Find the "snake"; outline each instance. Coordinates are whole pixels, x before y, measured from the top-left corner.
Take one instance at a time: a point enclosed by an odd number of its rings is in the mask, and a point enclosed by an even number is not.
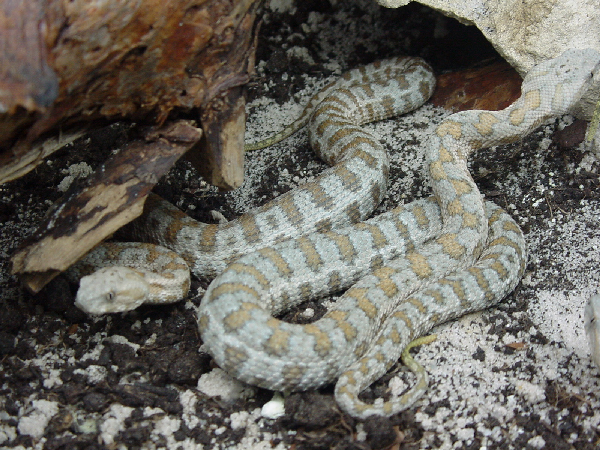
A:
[[[501,208],[483,199],[467,168],[468,157],[479,148],[517,141],[550,119],[569,112],[599,74],[600,55],[593,50],[570,49],[558,57],[535,65],[523,80],[521,97],[502,111],[462,111],[446,117],[426,142],[426,164],[433,195],[364,221],[367,211],[382,195],[384,184],[361,190],[363,201],[353,197],[345,202],[329,196],[334,186],[343,186],[351,196],[357,193],[343,181],[348,174],[355,179],[370,178],[368,168],[378,167],[387,176],[387,162],[374,162],[370,150],[376,146],[373,136],[356,138],[362,118],[381,117],[370,113],[378,98],[384,106],[394,102],[387,96],[407,79],[391,82],[386,72],[392,72],[390,60],[355,70],[353,77],[361,78],[357,91],[337,84],[316,102],[308,124],[311,144],[317,153],[340,139],[359,164],[358,170],[348,161],[343,171],[336,168],[348,160],[322,157],[335,165],[299,197],[292,191],[285,203],[278,198],[231,227],[235,230],[218,239],[216,230],[197,223],[168,203],[154,198],[134,228],[148,240],[176,251],[197,275],[201,265],[212,265],[199,255],[218,243],[235,249],[213,251],[210,256],[225,255],[207,273],[218,274],[208,287],[197,312],[198,324],[204,345],[219,366],[241,381],[270,389],[287,391],[312,389],[335,382],[335,399],[344,411],[360,420],[376,415],[389,416],[409,407],[423,394],[426,384],[422,376],[411,390],[398,398],[366,404],[358,394],[389,370],[412,341],[440,323],[494,305],[512,291],[524,273],[527,257],[523,234],[514,220]],[[321,319],[309,324],[290,324],[274,316],[307,298],[322,296],[348,288]],[[120,304],[118,290],[113,287],[105,297],[109,305]],[[290,225],[292,217],[301,230],[282,231],[276,225]],[[354,116],[361,118],[347,130],[339,124]],[[235,247],[240,239],[247,244],[248,254]],[[284,212],[288,202],[294,203],[294,210]],[[78,307],[88,307],[78,294]],[[349,112],[348,105],[357,106],[357,111]],[[301,197],[307,208],[299,207]],[[370,72],[379,73],[370,81]],[[319,117],[327,109],[330,116]]]
[[[407,112],[420,107],[432,94],[435,86],[435,77],[429,65],[417,57],[395,57],[351,70],[326,85],[309,100],[301,116],[281,132],[255,145],[246,146],[247,150],[264,147],[279,141],[310,123],[310,145],[317,155],[332,166],[316,178],[231,221],[218,224],[206,224],[193,219],[159,196],[151,194],[146,201],[142,215],[130,224],[126,233],[133,240],[160,245],[160,256],[173,251],[174,272],[160,264],[171,264],[168,258],[159,257],[152,246],[136,243],[131,252],[127,245],[112,245],[107,249],[100,245],[69,270],[68,277],[75,280],[81,279],[76,305],[90,314],[130,311],[143,303],[165,303],[181,300],[181,285],[190,285],[179,267],[182,258],[197,278],[210,280],[223,271],[228,264],[240,256],[287,239],[360,221],[370,215],[387,193],[389,162],[386,150],[374,134],[360,125]],[[120,266],[130,267],[129,262],[136,259],[142,262],[151,261],[149,274],[148,264],[121,271]],[[116,281],[123,281],[116,286],[136,286],[129,288],[114,288]],[[95,275],[93,270],[104,265],[108,266]],[[137,294],[143,291],[148,293],[142,298]]]

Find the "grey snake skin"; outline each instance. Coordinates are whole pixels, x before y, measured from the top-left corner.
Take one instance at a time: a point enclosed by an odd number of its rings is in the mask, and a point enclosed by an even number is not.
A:
[[[393,110],[393,90],[404,85],[405,75],[393,82],[386,79],[395,62],[387,61],[356,70],[367,82],[354,89],[337,85],[315,107],[309,129],[312,146],[321,157],[335,165],[312,185],[306,185],[223,227],[224,231],[194,221],[160,199],[151,200],[148,212],[135,224],[140,237],[175,250],[200,277],[219,274],[210,285],[198,310],[198,323],[204,343],[219,366],[240,380],[274,390],[304,390],[335,382],[335,398],[345,412],[362,419],[374,415],[391,415],[411,405],[425,390],[422,385],[397,398],[366,405],[357,395],[392,366],[409,343],[439,323],[496,304],[516,286],[526,265],[526,247],[519,227],[501,208],[483,200],[467,168],[467,159],[474,149],[516,141],[548,120],[568,112],[576,104],[598,72],[599,54],[592,50],[570,50],[533,68],[523,80],[521,98],[502,111],[466,111],[451,115],[440,124],[427,143],[426,157],[433,195],[364,222],[356,223],[368,216],[386,191],[387,157],[373,150],[379,145],[372,136],[364,137],[358,123],[387,115],[370,113],[370,109]],[[325,295],[349,288],[324,317],[309,325],[287,324],[272,316],[308,298]],[[340,144],[350,156],[327,156],[330,143]],[[407,71],[421,75],[424,63],[419,61]],[[384,66],[371,84],[370,72]],[[431,92],[420,83],[415,91]],[[114,290],[110,303],[120,303]],[[360,117],[349,125],[347,117]],[[415,94],[409,89],[400,98]]]

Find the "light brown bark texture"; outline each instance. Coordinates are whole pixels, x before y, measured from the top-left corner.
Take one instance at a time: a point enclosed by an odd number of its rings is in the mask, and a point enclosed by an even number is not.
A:
[[[0,4],[0,184],[26,174],[57,148],[82,135],[84,129],[116,120],[128,120],[140,124],[140,137],[106,162],[80,191],[68,193],[49,213],[48,217],[26,246],[13,257],[13,269],[34,292],[121,226],[139,215],[146,196],[159,179],[183,153],[192,153],[190,159],[211,183],[227,189],[240,186],[243,176],[243,140],[245,117],[243,90],[253,68],[257,27],[255,19],[260,0],[103,0],[3,0]],[[198,121],[178,121],[173,117],[180,111],[194,114]]]
[[[145,200],[160,177],[165,174],[176,160],[198,141],[203,132],[186,121],[182,120],[159,127],[152,127],[146,130],[143,138],[132,141],[86,180],[80,189],[70,191],[50,209],[36,232],[29,239],[26,245],[12,257],[12,271],[19,274],[25,285],[33,292],[37,292],[49,281],[87,253],[91,249],[114,232],[141,214]]]
[[[174,109],[198,109],[204,130],[214,128],[213,123],[237,114],[231,121],[239,123],[241,87],[247,82],[254,60],[255,15],[259,0],[110,0],[100,1],[78,0],[3,0],[0,4],[0,183],[19,177],[33,168],[59,145],[42,145],[42,137],[62,131],[62,144],[74,134],[79,135],[76,125],[89,124],[99,119],[110,120],[124,119],[162,124]],[[237,154],[238,172],[220,181],[223,187],[230,188],[241,182],[241,161]],[[207,142],[209,154],[224,146],[219,142]],[[218,164],[222,158],[212,153],[211,158]],[[200,168],[211,174],[215,169]]]

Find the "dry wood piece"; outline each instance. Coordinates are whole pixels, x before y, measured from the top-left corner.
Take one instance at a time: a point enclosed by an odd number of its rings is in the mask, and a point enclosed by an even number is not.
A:
[[[117,229],[141,214],[146,197],[159,179],[181,155],[198,143],[203,132],[188,121],[179,121],[159,127],[148,128],[143,139],[134,141],[108,161],[87,180],[84,187],[68,194],[50,210],[36,233],[30,239],[33,243],[19,251],[12,259],[12,272],[19,274],[25,285],[33,292],[37,292],[58,273],[64,270]]]
[[[504,109],[519,97],[522,80],[518,73],[507,62],[498,62],[482,67],[443,74],[438,77],[436,90],[431,100],[433,104],[456,112],[473,109],[496,110]]]
[[[87,0],[3,0],[0,4],[0,184],[24,174],[41,162],[51,146],[42,147],[41,140],[51,134],[70,134],[71,126],[103,120],[127,119],[154,124],[163,124],[173,109],[191,110],[197,108],[203,119],[202,127],[214,128],[214,122],[239,123],[239,107],[243,103],[240,86],[246,83],[253,66],[256,30],[255,17],[260,0],[162,0],[128,1],[113,0],[91,2]],[[242,146],[237,143],[244,131],[238,127],[235,131],[238,139],[228,143],[207,139],[210,154],[218,154],[219,148],[227,148],[230,154],[224,166],[206,170],[221,187],[232,188],[241,184]],[[216,105],[223,107],[218,113],[212,112]],[[219,163],[222,159],[216,156],[212,161]]]
[[[213,101],[202,111],[201,118],[204,134],[201,145],[197,151],[192,151],[187,154],[188,159],[206,180],[211,180],[211,184],[227,190],[237,187],[242,184],[244,172],[244,141],[246,114],[245,109],[245,98],[240,94],[241,86],[228,91],[226,95],[217,98]]]
[[[27,245],[13,257],[13,273],[19,274],[29,289],[35,292],[105,238],[141,213],[144,199],[158,180],[184,152],[203,152],[190,157],[211,183],[227,189],[240,186],[243,176],[243,139],[245,118],[242,88],[253,69],[257,27],[254,19],[261,0],[150,0],[131,2],[112,0],[91,2],[87,0],[3,0],[0,4],[0,184],[26,174],[58,148],[82,135],[86,128],[102,125],[109,121],[126,119],[151,126],[143,139],[131,143],[92,176],[83,191],[71,193],[54,207]],[[193,112],[207,131],[202,147],[199,140],[203,133],[190,122],[168,119],[173,110]]]

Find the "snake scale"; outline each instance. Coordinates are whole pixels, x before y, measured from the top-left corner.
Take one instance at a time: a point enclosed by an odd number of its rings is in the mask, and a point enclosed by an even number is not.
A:
[[[434,195],[357,224],[376,206],[385,191],[386,182],[362,184],[362,180],[387,178],[387,159],[384,152],[375,159],[376,138],[363,134],[358,124],[394,113],[395,97],[412,73],[426,72],[423,62],[402,58],[356,69],[343,78],[361,78],[356,89],[340,84],[329,86],[325,95],[315,96],[309,129],[311,143],[317,154],[335,165],[312,186],[304,186],[242,218],[221,238],[215,228],[199,224],[162,200],[155,199],[134,228],[145,239],[169,247],[181,255],[195,273],[212,262],[201,255],[207,247],[217,262],[208,274],[222,273],[211,282],[198,311],[199,328],[207,349],[222,368],[243,381],[270,389],[285,390],[311,389],[336,380],[335,398],[344,411],[358,418],[393,414],[411,405],[426,387],[422,379],[413,390],[395,399],[367,404],[358,398],[360,392],[389,369],[412,340],[441,322],[494,305],[513,289],[523,273],[526,261],[525,243],[518,225],[499,207],[484,201],[467,169],[467,158],[477,148],[516,141],[549,119],[568,112],[581,97],[598,71],[599,54],[592,50],[569,50],[559,57],[539,64],[524,78],[521,98],[502,111],[466,111],[451,115],[438,126],[426,146],[426,164]],[[323,318],[307,325],[285,323],[272,316],[309,297],[326,295],[350,287]],[[353,156],[328,156],[326,148],[338,143]],[[121,303],[113,286],[102,300],[108,306]],[[389,80],[388,75],[398,61],[409,66]],[[78,295],[79,307],[92,309],[95,304]],[[424,88],[422,78],[416,80],[421,99],[432,87]],[[163,254],[141,249],[149,258],[162,259]],[[408,88],[399,98],[404,99],[416,91]],[[344,200],[333,195],[340,191],[350,196]],[[97,294],[100,280],[90,282]],[[214,251],[218,244],[232,249]],[[241,251],[238,242],[242,242],[249,253]],[[182,262],[171,263],[179,271]]]

